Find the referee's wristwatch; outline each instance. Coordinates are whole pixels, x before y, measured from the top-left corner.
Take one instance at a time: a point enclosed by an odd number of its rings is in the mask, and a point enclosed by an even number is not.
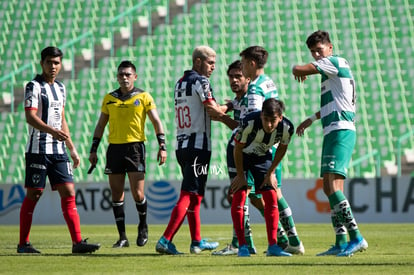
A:
[[[159,150],[164,151],[166,151],[166,146],[167,145],[163,144],[161,146],[160,144]]]

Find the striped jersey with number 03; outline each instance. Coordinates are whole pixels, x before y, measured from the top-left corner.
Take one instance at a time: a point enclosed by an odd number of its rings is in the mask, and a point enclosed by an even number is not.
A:
[[[188,70],[184,72],[183,77],[176,82],[174,94],[175,104],[176,135],[177,139],[176,145],[176,149],[185,149],[183,148],[199,149],[211,151],[211,120],[204,107],[203,103],[215,100],[213,94],[209,79],[193,70]]]
[[[262,109],[262,105],[265,100],[269,98],[273,98],[278,99],[278,92],[275,84],[271,78],[264,74],[261,74],[254,80],[249,83],[247,95],[248,99],[248,112],[258,111]]]
[[[58,81],[56,81],[51,85],[47,83],[41,75],[37,75],[34,79],[27,84],[25,88],[25,110],[37,110],[36,114],[43,122],[56,129],[62,130],[62,114],[66,101],[66,90],[64,84]],[[25,152],[37,154],[62,154],[66,153],[66,147],[64,142],[54,139],[52,135],[48,133],[40,131],[28,124],[29,136]]]
[[[334,55],[312,62],[316,67],[322,76],[321,81],[321,108],[320,110],[324,136],[335,130],[347,129],[355,131],[355,114],[356,110],[355,103],[356,98],[355,89],[355,82],[348,62],[344,58]]]
[[[250,113],[243,118],[238,128],[234,139],[236,143],[244,144],[243,153],[252,155],[263,156],[272,152],[272,147],[279,144],[288,145],[294,132],[294,127],[291,121],[285,117],[280,121],[275,130],[271,133],[266,133],[263,129],[262,121],[260,117],[261,111],[257,111]]]

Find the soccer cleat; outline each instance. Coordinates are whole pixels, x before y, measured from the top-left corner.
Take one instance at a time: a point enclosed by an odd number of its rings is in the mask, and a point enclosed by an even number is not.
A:
[[[232,244],[228,244],[226,247],[221,250],[212,252],[212,255],[220,256],[237,255],[238,251],[238,248],[235,248]]]
[[[129,243],[127,239],[122,239],[121,241],[121,239],[117,241],[113,246],[113,248],[118,248],[129,247]]]
[[[27,253],[36,254],[40,254],[41,252],[32,246],[32,244],[28,242],[29,243],[25,243],[23,246],[17,245],[17,253]]]
[[[279,247],[281,247],[284,251],[289,245],[289,243],[285,241],[286,242],[282,242],[278,240],[277,243]]]
[[[91,253],[99,249],[100,248],[100,244],[91,244],[87,243],[87,239],[83,240],[82,239],[79,243],[73,244],[72,249],[72,253]]]
[[[347,246],[342,252],[337,254],[338,257],[349,257],[353,255],[354,253],[359,252],[365,251],[368,247],[368,244],[365,239],[361,237],[357,239],[349,241]]]
[[[175,246],[172,242],[167,240],[164,236],[162,236],[157,243],[155,248],[157,252],[161,253],[159,254],[177,255],[184,254],[181,252],[177,251],[176,247]]]
[[[272,245],[269,245],[267,251],[266,256],[278,256],[276,257],[283,256],[291,256],[293,255],[287,252],[283,251],[283,249],[276,244]]]
[[[143,246],[147,243],[148,239],[148,225],[146,224],[141,225],[141,223],[138,227],[138,236],[136,242],[137,246]]]
[[[247,245],[243,245],[239,247],[238,252],[238,257],[250,257],[250,253]]]
[[[253,246],[248,246],[249,253],[252,254],[257,254],[257,251],[255,247]]]
[[[252,236],[245,236],[245,237],[248,247],[250,254],[257,254],[256,248],[255,248]]]
[[[284,249],[282,249],[286,252],[293,254],[300,255],[304,255],[305,253],[305,249],[302,242],[300,242],[299,245],[295,246],[291,246],[290,244]]]
[[[213,250],[217,248],[219,244],[218,242],[208,242],[204,239],[203,239],[199,242],[193,241],[190,246],[190,253],[193,254],[198,254],[205,250]]]
[[[317,256],[329,256],[334,255],[332,256],[338,255],[338,254],[343,252],[345,249],[347,245],[345,244],[341,245],[332,245],[331,248],[324,252],[322,252],[316,255]]]

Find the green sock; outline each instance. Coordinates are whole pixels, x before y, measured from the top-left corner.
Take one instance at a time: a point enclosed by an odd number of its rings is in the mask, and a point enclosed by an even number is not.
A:
[[[300,240],[297,233],[291,210],[288,204],[284,198],[283,197],[278,200],[279,216],[279,224],[281,224],[283,228],[286,232],[288,240],[289,240],[289,244],[293,246],[297,246],[300,244]]]
[[[238,248],[238,241],[234,228],[233,229],[233,235],[231,244],[233,247]]]
[[[246,241],[248,246],[252,248],[254,247],[254,245],[252,233],[250,225],[249,213],[249,209],[248,200],[246,200],[246,202],[244,206],[244,219],[245,237]]]
[[[359,230],[355,219],[353,215],[352,210],[348,201],[344,195],[341,191],[338,191],[331,195],[331,196],[335,195],[335,199],[333,199],[333,205],[331,205],[331,206],[341,223],[344,224],[349,234],[350,238],[350,240],[353,240],[362,237]]]
[[[280,220],[279,220],[277,232],[277,242],[279,246],[283,248],[287,246],[289,241],[288,236],[287,238],[286,232],[285,232],[281,223]]]
[[[343,245],[347,243],[347,231],[344,225],[341,223],[334,210],[331,210],[331,220],[335,233],[336,238],[335,239],[335,245],[339,246]]]

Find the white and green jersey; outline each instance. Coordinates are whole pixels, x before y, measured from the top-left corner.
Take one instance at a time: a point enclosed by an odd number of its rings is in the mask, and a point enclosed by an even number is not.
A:
[[[240,119],[245,116],[245,115],[248,111],[247,112],[248,106],[247,93],[246,93],[242,96],[243,97],[239,99],[238,100],[236,96],[231,102],[233,107],[233,116],[236,121],[240,122]]]
[[[316,67],[322,76],[321,81],[321,93],[320,112],[324,136],[335,130],[349,129],[355,131],[355,101],[356,97],[355,92],[355,83],[348,61],[338,56],[330,56],[316,61],[312,62]]]
[[[248,113],[255,111],[261,111],[263,102],[269,98],[273,98],[278,99],[278,92],[275,84],[271,78],[264,74],[262,74],[254,80],[249,83],[247,95],[248,99]]]
[[[243,97],[239,99],[236,97],[231,101],[233,109],[233,119],[240,123],[241,119],[248,113],[247,108],[248,110],[248,102],[247,93],[246,93],[242,96]],[[237,130],[237,128],[236,128],[232,130],[232,135],[230,139],[230,143],[234,146],[234,135]]]

